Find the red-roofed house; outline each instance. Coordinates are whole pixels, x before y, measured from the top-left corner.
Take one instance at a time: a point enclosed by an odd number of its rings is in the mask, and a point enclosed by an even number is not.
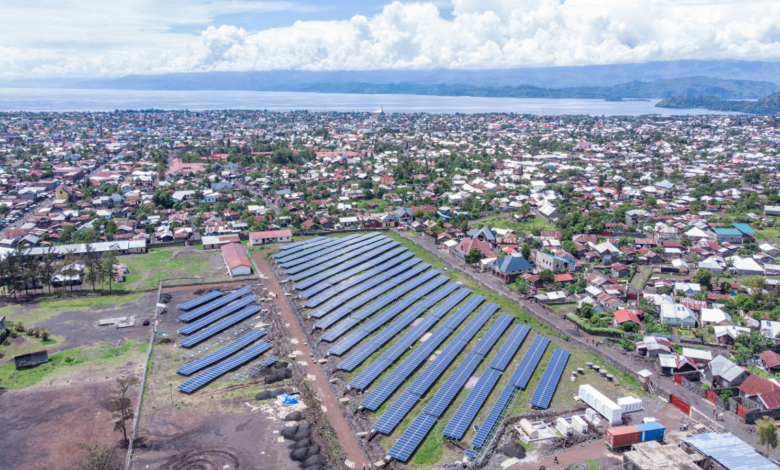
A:
[[[483,258],[492,258],[497,256],[492,252],[491,247],[489,242],[481,241],[477,239],[464,238],[459,244],[452,249],[454,254],[462,257],[466,256],[472,248],[476,248],[480,250]]]
[[[615,324],[619,326],[624,323],[630,321],[642,326],[636,310],[630,310],[622,309],[614,312],[613,311]]]
[[[231,243],[221,247],[222,254],[231,277],[246,275],[250,275],[252,271],[252,266],[244,247],[238,243]]]
[[[768,350],[759,354],[759,356],[762,361],[764,365],[769,371],[774,372],[780,371],[780,355],[773,351]]]
[[[292,241],[292,232],[289,230],[277,230],[273,231],[253,232],[249,234],[249,239],[252,246],[273,243],[284,243]]]

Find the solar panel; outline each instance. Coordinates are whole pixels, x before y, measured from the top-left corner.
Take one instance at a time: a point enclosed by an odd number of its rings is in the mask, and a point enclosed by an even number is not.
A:
[[[307,301],[303,306],[311,308],[318,307],[309,315],[316,318],[320,318],[348,300],[387,280],[396,275],[411,268],[422,261],[420,258],[414,258],[388,271],[387,269],[396,263],[390,262],[386,263],[374,269],[370,276],[365,276],[358,285],[347,286],[346,290],[342,287],[331,292],[327,291]],[[336,296],[325,302],[331,295],[337,291],[341,291]],[[402,261],[409,258],[405,254],[400,257]]]
[[[236,311],[241,308],[254,302],[256,299],[254,295],[251,295],[240,299],[235,302],[224,307],[198,320],[179,329],[178,332],[182,334],[188,335]]]
[[[329,239],[325,237],[318,236],[311,239],[306,240],[283,245],[279,248],[280,252],[271,256],[275,258],[279,258],[287,255],[293,253],[300,251],[315,245],[323,243]]]
[[[480,427],[471,443],[472,446],[480,449],[484,446],[485,442],[492,432],[495,426],[499,421],[506,408],[510,403],[516,389],[513,385],[507,384],[494,404],[485,420]]]
[[[408,388],[407,391],[422,396],[433,384],[450,365],[452,361],[456,358],[465,347],[467,343],[454,339],[433,361]]]
[[[177,306],[178,309],[183,310],[188,310],[192,308],[196,307],[204,303],[214,299],[223,295],[221,291],[213,291],[189,301],[181,304]]]
[[[403,299],[409,299],[418,300],[431,292],[450,280],[436,270],[431,270],[419,276],[404,284],[399,286],[383,298],[376,301],[356,312],[352,316],[360,320],[366,319],[389,304],[396,301],[402,296],[408,293],[415,288],[421,287]]]
[[[177,369],[177,373],[187,376],[199,370],[209,366],[217,362],[250,344],[266,334],[266,330],[255,329],[229,344],[209,354],[189,363]]]
[[[342,238],[340,243],[332,244],[322,248],[318,247],[314,249],[314,253],[305,255],[297,255],[289,259],[279,260],[279,266],[286,269],[315,260],[322,262],[327,260],[323,258],[332,253],[343,254],[352,250],[357,245],[362,246],[361,243],[370,243],[373,237],[364,238],[357,235],[350,235],[352,236]]]
[[[398,440],[388,453],[392,457],[400,461],[407,462],[411,456],[422,441],[434,426],[437,419],[424,413],[417,416],[410,426]]]
[[[483,336],[472,351],[472,353],[479,354],[483,356],[486,355],[496,342],[506,330],[514,319],[513,315],[507,314],[502,314],[493,324],[486,334]],[[497,304],[495,309],[499,308]],[[496,305],[494,304],[488,304],[491,305]]]
[[[456,329],[484,300],[484,297],[480,295],[474,295],[454,314],[450,318],[446,320],[442,327],[452,330]]]
[[[468,343],[484,325],[489,319],[500,307],[496,304],[488,303],[474,318],[455,338]]]
[[[563,373],[570,354],[569,350],[556,349],[553,354],[535,391],[530,401],[530,405],[540,408],[547,409],[549,406],[557,386]]]
[[[365,398],[361,401],[360,406],[375,411],[385,402],[403,382],[407,377],[394,374],[390,374],[387,378],[377,385],[377,387]]]
[[[251,286],[246,286],[208,303],[177,318],[179,320],[188,322],[200,317],[237,299],[247,294],[251,293]]]
[[[501,371],[489,368],[484,372],[445,428],[443,434],[452,439],[458,440],[462,439],[471,423],[477,415],[490,393],[501,376]]]
[[[490,364],[490,367],[497,370],[504,371],[510,362],[531,329],[529,325],[522,324],[517,325]]]
[[[427,264],[421,264],[391,278],[378,286],[373,288],[330,313],[315,324],[314,327],[322,329],[327,328],[334,324],[360,307],[395,287],[399,284],[419,274],[431,267]],[[417,285],[440,273],[438,272],[426,273],[422,275],[423,279],[419,281]]]
[[[273,356],[263,361],[263,365],[268,366],[269,366],[275,363],[279,358],[278,356]]]
[[[419,397],[408,393],[404,393],[393,403],[394,412],[389,411],[381,416],[377,422],[372,425],[372,430],[386,434],[390,434],[393,430],[403,419],[406,414],[412,409],[419,399]]]
[[[190,347],[242,321],[260,311],[260,307],[256,305],[251,305],[236,313],[218,323],[208,327],[201,331],[190,336],[179,342],[179,344],[185,347]]]
[[[355,279],[360,273],[370,269],[386,261],[391,260],[407,251],[404,247],[395,248],[388,252],[380,254],[372,259],[364,260],[354,264],[350,262],[351,267],[335,275],[330,274],[331,270],[317,275],[296,284],[294,288],[302,291],[301,296],[307,298],[334,286],[339,285],[342,281],[347,282]],[[393,248],[389,245],[387,249]]]
[[[307,247],[306,249],[293,253],[285,252],[285,255],[276,259],[277,263],[281,265],[290,261],[311,255],[335,246],[342,246],[342,239],[332,238],[325,242],[313,247]]]
[[[347,253],[324,263],[320,263],[315,260],[289,269],[287,271],[289,279],[297,282],[304,279],[312,285],[318,281],[342,272],[370,259],[375,256],[388,250],[399,246],[401,244],[385,237],[381,237],[367,245],[353,249]],[[311,280],[305,279],[314,276]]]
[[[432,416],[439,418],[475,371],[482,360],[483,356],[472,352],[462,361],[433,397],[423,410],[423,412]]]
[[[259,356],[272,347],[270,343],[260,342],[245,351],[234,356],[177,386],[178,389],[186,393],[191,393],[201,387],[222,375],[230,371]]]
[[[510,384],[520,389],[524,389],[528,383],[550,341],[549,339],[538,334],[529,348],[518,367],[510,379]]]

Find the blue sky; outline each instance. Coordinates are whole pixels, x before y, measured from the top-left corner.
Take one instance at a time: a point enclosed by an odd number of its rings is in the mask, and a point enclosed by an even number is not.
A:
[[[494,69],[627,63],[688,59],[780,60],[780,0],[421,0],[416,2],[367,0],[324,1],[302,0],[25,0],[0,0],[0,78],[41,77],[112,77],[121,75],[222,71],[295,70],[331,71],[340,70]]]

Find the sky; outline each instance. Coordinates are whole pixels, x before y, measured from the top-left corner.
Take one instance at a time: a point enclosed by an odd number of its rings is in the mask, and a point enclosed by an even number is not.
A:
[[[124,75],[223,71],[300,70],[325,71],[347,70],[488,69],[606,64],[691,59],[780,60],[780,0],[444,0],[412,2],[365,0],[324,1],[182,0],[0,0],[0,78],[115,77]]]

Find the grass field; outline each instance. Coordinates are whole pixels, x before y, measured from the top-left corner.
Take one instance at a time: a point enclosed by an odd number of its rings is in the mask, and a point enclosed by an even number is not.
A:
[[[23,305],[18,305],[0,308],[0,316],[5,315],[8,320],[15,322],[22,322],[23,325],[27,326],[35,323],[39,323],[67,311],[86,310],[96,307],[109,306],[120,306],[129,302],[133,302],[139,299],[144,293],[130,293],[132,294],[86,297],[53,301],[38,302],[37,306]]]
[[[520,223],[506,219],[496,219],[485,222],[484,225],[491,228],[511,229],[517,234],[522,232],[529,233],[533,231],[533,229],[537,229],[541,231],[553,231],[557,230],[547,221],[538,217],[533,220]]]
[[[161,281],[166,285],[188,284],[202,282],[216,282],[229,280],[222,261],[221,252],[178,248],[162,248],[145,254],[123,257],[119,260],[126,264],[129,272],[126,276],[126,282],[113,285],[113,289],[119,291],[152,290],[158,287]]]
[[[122,365],[133,359],[142,359],[147,344],[130,340],[117,347],[112,347],[112,343],[106,343],[98,347],[81,349],[82,348],[72,349],[53,354],[49,358],[48,362],[37,366],[16,371],[14,364],[0,366],[0,387],[7,389],[16,389],[34,385],[45,379],[67,374],[76,374],[92,365],[109,366],[117,366]]]

